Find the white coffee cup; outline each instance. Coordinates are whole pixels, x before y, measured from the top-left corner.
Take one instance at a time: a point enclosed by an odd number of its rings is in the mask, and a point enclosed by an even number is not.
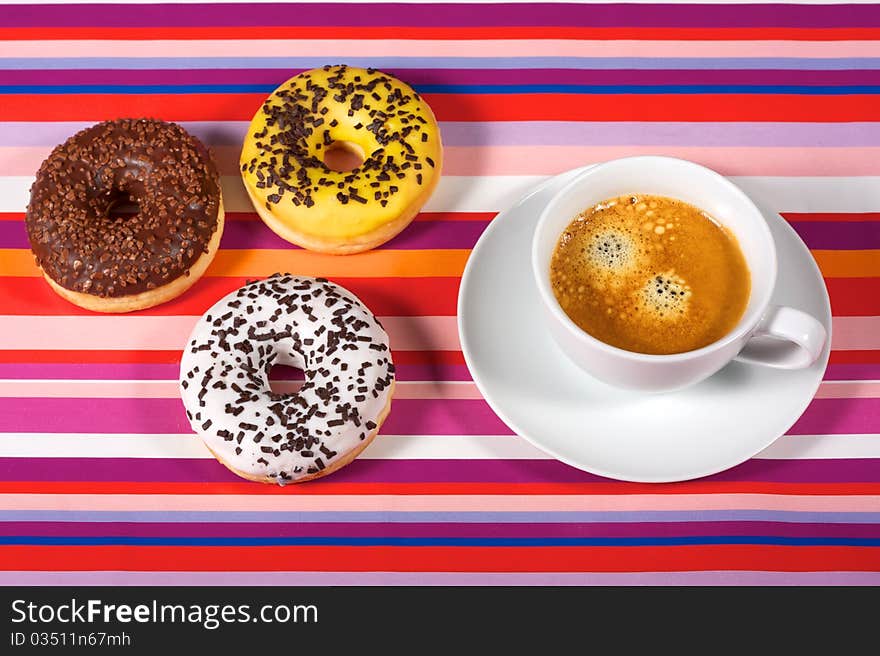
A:
[[[797,309],[769,305],[777,275],[777,255],[774,240],[764,217],[745,193],[720,174],[692,162],[668,157],[642,156],[609,161],[588,169],[564,186],[544,208],[535,230],[532,247],[532,267],[551,334],[570,359],[595,378],[616,386],[645,391],[668,391],[683,388],[709,377],[734,359],[755,364],[787,369],[807,368],[819,357],[827,337],[825,328],[817,319]],[[604,200],[628,194],[660,195],[683,200],[707,212],[736,236],[751,274],[751,291],[746,309],[737,325],[722,338],[704,347],[691,351],[666,355],[641,354],[614,347],[593,337],[575,324],[562,309],[553,292],[550,279],[551,258],[560,235],[577,215]]]

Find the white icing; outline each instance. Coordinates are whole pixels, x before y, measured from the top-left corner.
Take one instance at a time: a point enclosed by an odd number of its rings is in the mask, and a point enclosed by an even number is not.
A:
[[[181,360],[180,392],[193,428],[217,456],[244,474],[273,478],[281,484],[317,473],[360,446],[375,431],[378,420],[389,401],[394,374],[387,334],[371,312],[349,291],[323,279],[276,274],[266,280],[250,283],[217,302],[196,324]],[[306,380],[299,392],[281,395],[270,392],[267,373],[275,363],[303,368]]]

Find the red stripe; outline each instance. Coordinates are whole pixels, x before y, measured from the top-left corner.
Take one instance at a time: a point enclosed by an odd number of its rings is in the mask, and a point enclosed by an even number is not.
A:
[[[342,483],[326,478],[303,485],[281,487],[269,485],[256,485],[247,481],[225,483],[199,482],[123,482],[61,481],[0,481],[0,494],[51,494],[55,495],[96,494],[126,495],[131,494],[168,494],[201,495],[229,494],[253,496],[280,495],[479,495],[579,495],[635,494],[667,495],[686,494],[760,494],[812,496],[833,495],[857,496],[864,495],[880,495],[880,483],[855,482],[851,483],[804,483],[696,481],[665,484],[644,484],[615,481],[575,483],[494,483],[472,482],[404,483]],[[83,471],[83,477],[88,479],[88,472]]]
[[[118,363],[151,364],[176,364],[180,361],[181,351],[175,350],[0,350],[0,363],[47,363],[58,364],[73,363],[96,364]],[[465,364],[462,351],[393,351],[394,362],[398,364],[424,364],[428,363],[453,364]],[[880,350],[833,350],[830,355],[830,364],[880,364]]]
[[[181,350],[5,350],[0,350],[0,363],[32,363],[36,364],[49,363],[105,364],[110,363],[158,364],[176,364],[180,362]]]
[[[832,364],[880,364],[880,350],[839,350],[831,352],[829,363]]]
[[[50,363],[57,364],[70,363],[93,364],[119,363],[150,364],[177,364],[180,360],[181,350],[0,350],[0,363]],[[393,351],[393,359],[396,364],[465,364],[462,351]]]
[[[880,28],[748,28],[572,27],[557,26],[537,27],[520,26],[470,27],[377,27],[316,26],[308,28],[308,39],[356,39],[360,40],[387,39],[419,40],[524,39],[625,40],[803,40],[819,41],[872,40],[880,39]],[[294,26],[273,26],[268,34],[265,27],[90,27],[0,28],[0,40],[161,40],[240,39],[303,39],[302,28]]]
[[[334,280],[358,295],[371,310],[381,316],[455,316],[457,307],[457,298],[460,279],[453,277],[425,277],[421,278],[339,278]],[[0,307],[6,315],[88,315],[92,313],[69,303],[57,295],[40,277],[0,277]],[[834,316],[880,316],[880,278],[826,278]],[[145,316],[201,315],[220,298],[244,284],[248,278],[230,277],[203,277],[186,293],[171,302],[136,313]]]
[[[875,316],[880,315],[880,278],[826,278],[825,282],[829,293],[833,316]]]
[[[414,547],[269,546],[251,547],[149,546],[16,546],[0,546],[0,570],[89,571],[401,571],[558,572],[692,571],[703,570],[840,571],[880,571],[880,549],[868,547],[735,545],[695,545],[668,547]]]
[[[416,216],[415,221],[483,221],[487,222],[492,220],[497,216],[497,212],[422,212]]]
[[[333,278],[336,282],[353,292],[378,316],[454,316],[456,312],[458,290],[460,279],[456,277],[430,277],[408,278]],[[55,293],[41,277],[0,277],[0,307],[3,314],[30,315],[88,315],[94,313],[70,304]],[[201,315],[220,298],[245,284],[247,277],[212,277],[204,276],[183,295],[165,304],[135,313],[146,316]]]
[[[873,95],[828,96],[731,94],[640,94],[636,103],[631,95],[569,94],[425,94],[426,98],[440,121],[492,121],[549,120],[582,121],[758,121],[801,122],[880,121],[880,104]],[[125,116],[148,116],[177,121],[199,121],[250,120],[256,107],[264,100],[266,94],[17,94],[0,96],[0,121],[96,121]]]
[[[848,213],[808,213],[782,212],[781,214],[788,222],[803,222],[807,221],[826,222],[832,222],[836,221],[845,222],[880,222],[880,212]]]

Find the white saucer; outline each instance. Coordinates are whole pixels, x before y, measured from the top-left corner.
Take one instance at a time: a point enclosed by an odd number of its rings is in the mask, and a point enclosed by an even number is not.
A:
[[[493,410],[512,430],[552,456],[576,468],[607,477],[638,482],[665,482],[698,478],[730,468],[754,456],[787,431],[808,406],[822,379],[830,352],[831,314],[829,299],[821,274],[804,243],[780,216],[765,211],[779,254],[779,276],[772,302],[804,310],[823,322],[830,336],[820,359],[808,369],[786,371],[734,362],[704,382],[680,392],[653,395],[619,390],[597,381],[571,363],[558,348],[546,328],[529,261],[532,234],[542,207],[566,181],[584,169],[577,169],[550,179],[492,221],[474,248],[463,275],[458,302],[458,324],[463,352],[475,383]]]

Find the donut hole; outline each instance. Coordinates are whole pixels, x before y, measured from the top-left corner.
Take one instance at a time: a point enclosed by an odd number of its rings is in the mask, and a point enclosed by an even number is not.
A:
[[[335,141],[327,147],[324,153],[323,160],[328,169],[339,172],[349,172],[358,168],[365,162],[366,155],[362,147],[353,142],[345,141]]]
[[[107,216],[110,221],[122,221],[130,219],[139,214],[140,208],[137,200],[127,194],[122,193],[112,200],[107,211]]]
[[[302,369],[295,366],[284,364],[274,364],[268,372],[268,382],[271,393],[282,395],[295,394],[300,390],[304,382],[304,373]]]

